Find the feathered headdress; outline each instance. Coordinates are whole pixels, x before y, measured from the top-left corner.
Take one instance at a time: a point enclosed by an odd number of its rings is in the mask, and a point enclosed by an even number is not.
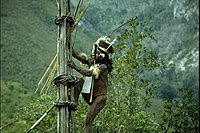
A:
[[[110,38],[106,37],[108,36],[104,36],[102,37],[101,37],[98,39],[97,40],[94,44],[96,44],[100,50],[101,50],[107,53],[108,54],[112,54],[114,51],[112,46],[116,40],[116,38],[114,38],[112,42],[110,42]]]

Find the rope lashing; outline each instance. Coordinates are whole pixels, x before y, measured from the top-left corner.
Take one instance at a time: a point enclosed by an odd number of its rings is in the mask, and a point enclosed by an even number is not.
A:
[[[53,81],[56,86],[59,87],[61,83],[62,84],[65,86],[71,86],[75,85],[78,81],[78,78],[74,76],[71,75],[71,76],[64,74],[62,75],[58,75],[60,76],[55,77]]]
[[[64,101],[54,101],[54,105],[59,108],[60,107],[68,107],[69,111],[70,110],[76,111],[78,109],[76,104],[74,102]]]
[[[74,19],[70,16],[70,12],[67,16],[63,15],[65,16],[60,16],[56,18],[54,22],[55,22],[56,25],[62,26],[64,23],[64,21],[69,21],[72,26],[74,23]]]

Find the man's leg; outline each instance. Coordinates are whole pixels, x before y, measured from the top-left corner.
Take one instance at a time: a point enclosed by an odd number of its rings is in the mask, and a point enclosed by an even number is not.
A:
[[[78,82],[74,87],[74,97],[75,103],[78,107],[78,102],[79,96],[82,90],[82,88],[84,81],[81,77]]]
[[[97,97],[93,102],[89,111],[86,118],[86,126],[84,130],[84,133],[92,133],[92,123],[96,116],[104,107],[106,103],[106,96],[102,95],[102,96]]]

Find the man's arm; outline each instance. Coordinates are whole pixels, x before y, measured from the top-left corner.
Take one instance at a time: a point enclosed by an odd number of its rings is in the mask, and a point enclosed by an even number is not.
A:
[[[85,76],[92,76],[92,70],[85,69],[80,67],[76,65],[75,64],[73,61],[68,61],[68,66],[69,66],[74,69],[81,74]]]
[[[72,52],[72,56],[84,64],[88,64],[88,60],[84,54],[78,54],[73,48]]]
[[[70,61],[68,61],[68,66],[69,66],[74,69],[78,72],[85,76],[94,76],[96,80],[102,72],[106,71],[107,67],[105,64],[97,65],[91,69],[85,69],[80,67],[76,65],[75,64],[74,62]]]

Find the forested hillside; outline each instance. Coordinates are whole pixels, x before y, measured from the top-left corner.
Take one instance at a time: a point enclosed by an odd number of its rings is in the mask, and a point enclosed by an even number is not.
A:
[[[146,44],[149,49],[156,51],[157,55],[167,61],[167,69],[163,69],[163,73],[159,73],[156,75],[150,75],[151,79],[155,80],[159,84],[160,88],[159,87],[158,95],[166,95],[173,92],[175,87],[187,87],[198,88],[198,65],[199,43],[199,22],[198,1],[194,0],[190,1],[188,0],[174,1],[176,0],[163,1],[149,0],[151,1],[135,0],[117,1],[111,0],[113,1],[100,0],[102,1],[95,1],[94,8],[90,8],[87,14],[86,13],[86,18],[100,33],[105,34],[109,34],[112,29],[117,26],[119,20],[125,20],[131,16],[136,16],[140,20],[146,20],[151,27],[154,31],[153,34],[157,42],[147,42]],[[161,90],[167,87],[169,90]],[[156,76],[156,79],[152,78]],[[97,12],[94,14],[93,12]]]
[[[104,111],[100,114],[95,122],[95,132],[166,132],[199,132],[199,122],[197,119],[199,116],[199,76],[198,72],[199,64],[199,1],[195,0],[182,0],[178,1],[174,0],[163,1],[151,0],[128,0],[124,1],[116,0],[93,0],[91,3],[84,16],[80,22],[77,31],[72,32],[72,43],[77,51],[81,51],[90,54],[92,44],[101,36],[109,35],[122,21],[126,21],[132,18],[137,18],[132,25],[126,25],[114,33],[112,37],[118,37],[117,44],[113,46],[115,48],[114,61],[114,68],[109,80],[109,99]],[[57,11],[56,1],[52,0],[5,0],[1,2],[1,73],[1,126],[25,113],[31,112],[35,107],[42,106],[44,102],[54,99],[56,95],[56,91],[52,89],[50,95],[45,95],[39,96],[34,93],[38,82],[55,55],[57,51],[57,27],[54,22]],[[16,131],[22,132],[32,125],[48,108],[43,106],[43,109],[30,113],[27,117],[3,131],[8,132],[12,132]],[[83,128],[85,116],[87,108],[81,99],[80,107],[86,110],[78,110],[76,119],[79,123],[76,128],[80,132]],[[46,128],[51,127],[47,132],[56,132],[55,118],[48,117],[38,128],[40,133],[46,131],[42,127]],[[79,0],[71,1],[72,15]],[[85,1],[81,10],[81,12],[88,2]],[[50,116],[54,116],[56,112],[54,111]]]
[[[57,15],[57,9],[55,1],[33,1],[26,1],[22,0],[16,1],[3,1],[1,5],[1,67],[2,71],[1,75],[2,79],[6,81],[16,81],[22,83],[26,87],[31,89],[35,88],[37,83],[43,74],[45,70],[52,60],[56,53],[56,45],[57,27],[54,23],[55,16]],[[89,44],[93,41],[90,36],[86,34],[78,33],[83,35],[81,35],[81,42],[80,46],[81,50],[86,51]],[[76,43],[80,43],[80,36],[76,38]]]

